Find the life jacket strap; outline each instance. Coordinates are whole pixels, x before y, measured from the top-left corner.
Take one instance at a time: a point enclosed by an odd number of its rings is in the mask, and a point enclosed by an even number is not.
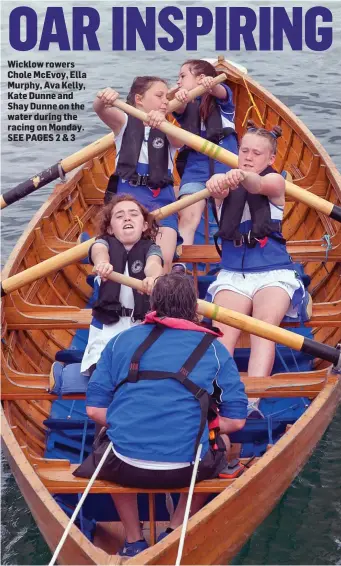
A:
[[[133,355],[131,361],[128,376],[119,383],[115,388],[113,393],[115,394],[118,389],[126,383],[135,383],[140,380],[156,380],[173,378],[179,382],[199,401],[201,412],[199,430],[196,438],[194,454],[195,455],[207,422],[208,413],[213,401],[206,389],[200,387],[187,377],[190,373],[205,354],[211,343],[215,340],[216,336],[212,334],[206,333],[202,339],[187,359],[178,372],[168,372],[152,370],[139,371],[139,363],[143,354],[152,346],[165,330],[165,327],[159,324],[155,326],[149,335],[139,346]]]
[[[235,247],[241,247],[245,244],[249,248],[254,248],[257,243],[262,243],[262,240],[266,238],[270,238],[278,242],[283,245],[287,244],[286,243],[286,239],[281,235],[282,225],[281,221],[275,220],[271,221],[270,225],[272,232],[269,234],[267,234],[263,237],[256,237],[251,229],[248,233],[239,234],[239,238],[231,239],[221,238],[232,241]],[[221,257],[222,251],[218,244],[218,240],[221,236],[220,231],[218,231],[214,236],[214,243],[217,251]]]

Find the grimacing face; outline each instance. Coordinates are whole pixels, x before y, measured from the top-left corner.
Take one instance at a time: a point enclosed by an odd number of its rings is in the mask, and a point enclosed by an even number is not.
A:
[[[134,244],[141,238],[142,234],[148,227],[148,223],[146,222],[138,205],[131,201],[123,201],[116,204],[113,209],[110,225],[110,233],[113,235],[123,244],[129,245]]]
[[[164,113],[166,113],[168,106],[168,101],[167,97],[168,89],[167,85],[162,82],[158,81],[152,83],[148,89],[143,95],[137,94],[135,96],[135,103],[137,107],[143,110],[147,113],[153,110],[158,110]]]
[[[241,141],[238,158],[238,165],[240,169],[247,171],[251,171],[258,174],[262,172],[268,166],[273,164],[275,159],[269,140],[264,137],[257,135],[254,133],[246,133]]]

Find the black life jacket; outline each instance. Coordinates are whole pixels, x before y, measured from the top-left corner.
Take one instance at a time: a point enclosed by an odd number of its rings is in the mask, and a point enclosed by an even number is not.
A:
[[[115,172],[109,179],[107,190],[112,193],[117,193],[117,184],[120,177],[125,180],[136,182],[138,178],[136,169],[145,133],[145,127],[141,120],[128,115],[127,125],[123,135],[121,147]],[[168,173],[168,155],[169,143],[166,134],[157,129],[153,128],[150,131],[148,141],[148,151],[149,173],[148,187],[152,189],[162,188],[173,183],[173,178]]]
[[[232,134],[237,137],[237,135],[234,129],[230,127],[223,128],[222,124],[221,113],[215,99],[213,99],[214,105],[205,122],[206,132],[206,139],[216,144],[217,144],[225,137]],[[195,101],[188,103],[184,112],[181,116],[181,124],[182,128],[196,135],[201,136],[200,100],[195,100]],[[177,157],[176,165],[179,175],[182,176],[187,160],[189,152],[194,150],[186,146],[180,151]],[[214,174],[213,160],[210,159],[210,175]],[[176,113],[174,113],[175,119],[176,117]]]
[[[142,239],[137,242],[130,251],[126,250],[121,242],[120,242],[113,236],[106,235],[100,238],[107,241],[109,245],[109,252],[110,262],[114,267],[117,272],[123,274],[125,270],[127,260],[128,264],[129,275],[143,281],[145,277],[144,269],[146,264],[147,252],[153,244],[152,240]],[[99,290],[99,296],[93,307],[92,313],[95,318],[104,324],[111,324],[117,322],[122,314],[122,306],[119,301],[121,284],[108,280],[101,283]],[[134,309],[133,314],[134,320],[143,320],[146,314],[150,309],[149,296],[140,294],[135,290],[133,290],[134,300]]]
[[[281,232],[281,222],[277,220],[272,220],[271,216],[269,200],[267,196],[258,194],[250,194],[241,184],[236,190],[230,191],[228,195],[224,200],[222,208],[219,226],[219,230],[215,236],[216,241],[219,237],[223,240],[242,240],[245,235],[241,234],[239,229],[241,220],[246,202],[249,206],[252,224],[251,232],[247,236],[248,241],[251,245],[256,243],[255,239],[264,239],[266,236],[281,240],[281,243],[285,243],[285,238],[272,234],[275,232]],[[276,171],[269,165],[265,170],[260,173],[260,176],[264,176],[270,173],[276,173]]]
[[[211,344],[217,337],[217,335],[205,332],[204,336],[177,373],[164,371],[140,371],[139,366],[142,355],[152,346],[163,333],[167,327],[157,322],[153,329],[145,340],[139,346],[132,356],[130,364],[128,376],[119,383],[114,389],[113,394],[122,386],[126,383],[135,383],[140,380],[146,380],[175,379],[183,385],[199,401],[200,405],[201,413],[199,429],[195,442],[194,457],[195,457],[203,433],[206,425],[209,412],[215,405],[214,401],[206,389],[201,388],[187,377],[190,373],[205,354]]]

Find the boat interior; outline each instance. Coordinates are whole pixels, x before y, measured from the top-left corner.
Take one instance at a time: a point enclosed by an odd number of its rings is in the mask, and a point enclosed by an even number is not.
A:
[[[2,394],[4,414],[15,438],[38,477],[69,517],[89,481],[72,475],[72,471],[90,452],[95,432],[95,424],[86,417],[84,393],[60,397],[49,392],[52,364],[79,364],[87,342],[93,296],[94,277],[87,258],[23,287],[5,297],[2,312]],[[250,344],[250,336],[243,332],[234,355],[249,397],[260,397],[265,420],[249,422],[243,430],[231,436],[232,452],[241,453],[241,461],[246,468],[250,468],[263,457],[294,424],[329,383],[338,378],[327,373],[328,362],[280,345],[276,345],[276,357],[273,375],[265,378],[254,378],[246,375]],[[284,233],[292,259],[303,266],[306,286],[312,299],[309,319],[283,320],[282,326],[309,338],[334,346],[341,342],[341,225],[301,203],[288,199],[285,206]],[[103,199],[108,180],[114,169],[115,147],[93,159],[71,176],[66,183],[59,183],[50,197],[34,218],[12,253],[3,274],[7,278],[75,246],[80,239],[95,236],[94,219]],[[303,189],[341,206],[341,180],[327,155],[303,124],[298,125],[292,114],[272,96],[251,80],[229,70],[229,84],[233,90],[236,111],[236,128],[239,136],[244,132],[246,119],[251,118],[260,125],[260,116],[266,129],[280,124],[284,135],[279,139],[275,169]],[[123,542],[124,532],[109,494],[134,491],[109,482],[96,480],[77,520],[77,525],[94,544],[113,555]],[[195,280],[200,298],[205,298],[208,285],[215,275],[220,259],[213,243],[213,235],[217,228],[212,211],[208,202],[197,232],[194,246],[184,246],[178,250],[179,260],[186,263]],[[152,545],[171,515],[179,493],[139,490],[140,515],[146,537]],[[236,480],[232,478],[205,481],[196,485],[195,490],[216,496]],[[224,63],[220,62],[220,71],[226,70]]]

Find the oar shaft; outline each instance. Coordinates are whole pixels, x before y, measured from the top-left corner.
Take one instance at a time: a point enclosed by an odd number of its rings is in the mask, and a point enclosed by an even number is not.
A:
[[[50,273],[58,270],[68,265],[76,262],[86,256],[90,246],[95,241],[95,237],[81,244],[77,245],[70,249],[46,260],[22,272],[20,272],[1,282],[1,296],[8,294],[19,288],[31,283],[36,280],[46,276]]]
[[[259,320],[252,317],[199,299],[198,302],[197,312],[205,317],[242,330],[263,338],[270,340],[288,347],[294,350],[301,351],[311,355],[328,361],[339,367],[341,363],[341,357],[340,350],[328,345],[314,341],[279,327]],[[139,291],[143,291],[142,282],[129,276],[113,272],[108,278],[119,283],[133,288]]]
[[[114,145],[114,134],[110,133],[57,163],[51,167],[35,175],[29,179],[10,189],[0,196],[0,205],[2,209],[9,205],[14,203],[42,187],[59,178],[64,178],[64,174],[69,172],[90,159],[99,155]],[[200,85],[189,92],[188,100],[190,101],[201,95],[208,89]],[[175,111],[183,104],[174,98],[169,104],[169,112]],[[213,86],[217,85],[226,80],[227,76],[223,73],[213,79]]]
[[[16,274],[2,281],[1,286],[1,297],[14,291],[41,278],[70,264],[75,263],[87,256],[90,245],[94,242],[95,238],[92,239],[85,242],[42,262],[26,270]],[[183,209],[192,204],[209,196],[209,191],[205,189],[197,193],[183,198],[182,199],[156,210],[151,213],[157,220],[167,217]]]
[[[199,152],[208,156],[209,158],[214,159],[227,165],[232,168],[238,168],[238,156],[224,148],[174,125],[165,121],[157,128],[167,135],[174,136],[184,144]],[[296,200],[302,202],[308,206],[315,209],[340,222],[341,222],[341,207],[329,202],[322,198],[296,186],[292,183],[285,181],[285,187],[286,193]],[[125,103],[119,99],[113,104],[125,112],[145,122],[147,121],[147,114],[140,110]]]
[[[99,155],[109,149],[113,147],[115,139],[114,133],[110,133],[90,144],[86,147],[76,152],[70,156],[66,158],[61,161],[61,165],[65,173],[70,171],[81,165],[87,161]]]
[[[158,128],[158,129],[168,135],[173,136],[180,140],[185,145],[187,145],[196,151],[204,154],[213,159],[215,159],[232,167],[236,168],[238,163],[238,157],[224,148],[174,125],[164,120]],[[148,114],[118,99],[114,103],[113,105],[125,112],[144,122],[148,121]]]
[[[209,198],[210,194],[208,189],[204,189],[193,194],[182,198],[174,202],[159,209],[157,209],[151,213],[155,216],[156,220],[160,220],[183,209],[204,199]]]
[[[114,142],[114,134],[110,133],[73,154],[57,163],[51,167],[35,175],[29,179],[19,184],[15,187],[5,192],[0,198],[1,209],[17,201],[34,192],[40,188],[59,178],[63,179],[65,173],[69,172],[90,159],[97,156],[113,146]]]

